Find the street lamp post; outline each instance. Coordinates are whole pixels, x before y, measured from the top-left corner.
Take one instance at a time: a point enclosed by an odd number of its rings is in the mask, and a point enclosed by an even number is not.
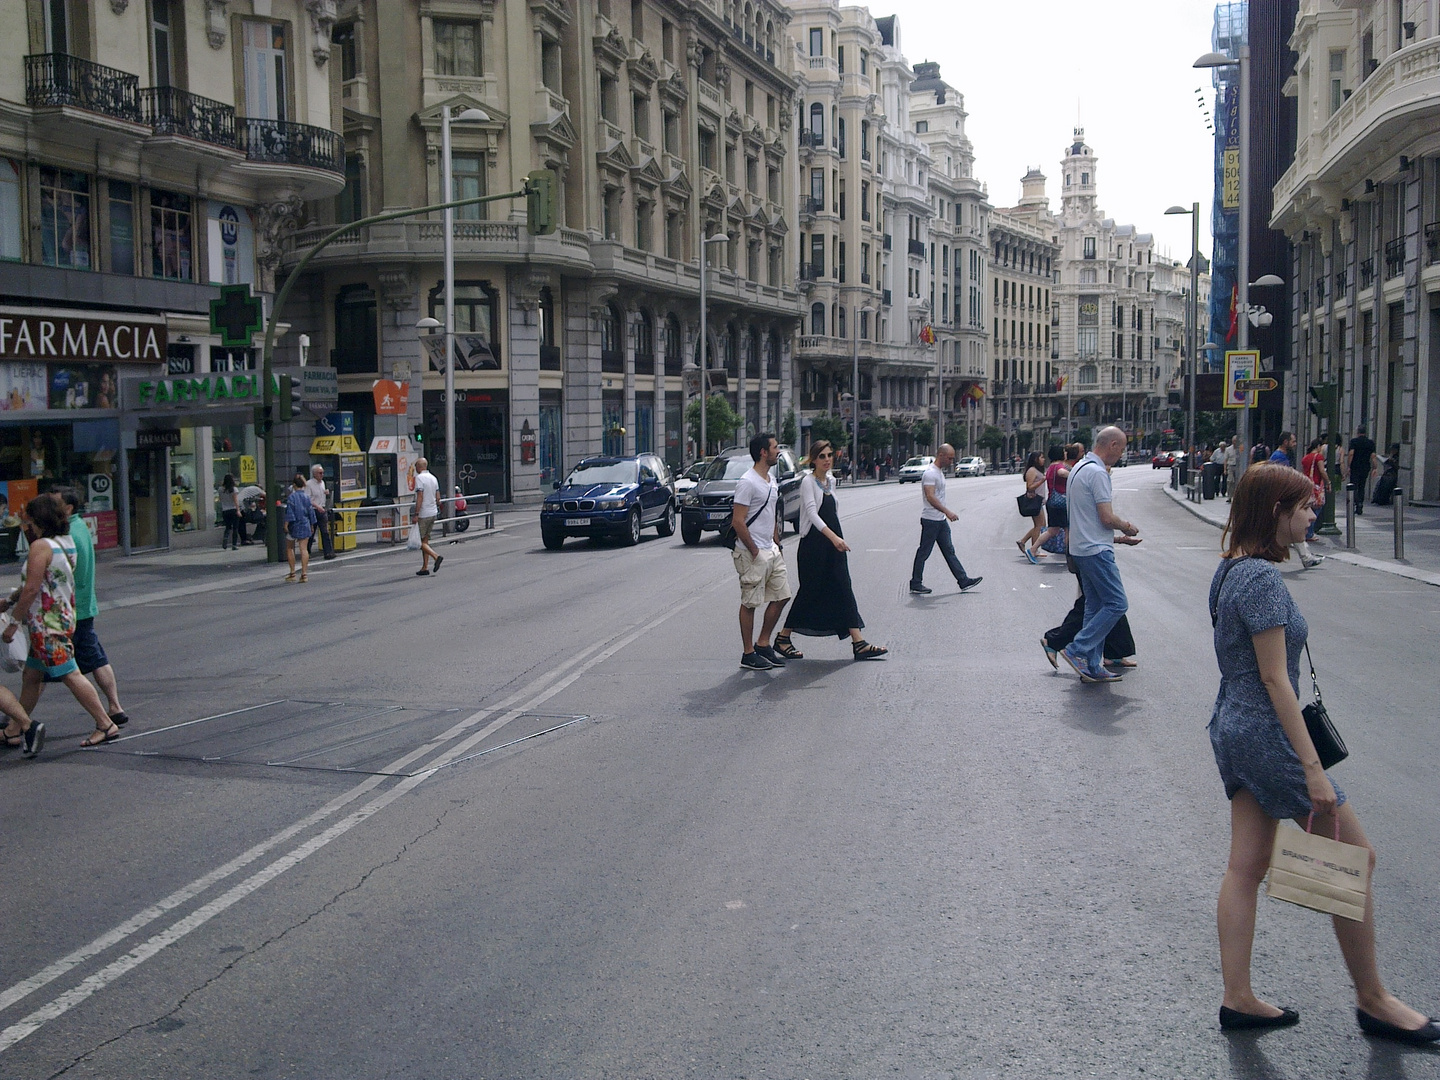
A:
[[[1196,369],[1198,365],[1197,343],[1198,313],[1198,252],[1200,203],[1194,202],[1189,210],[1179,205],[1173,206],[1165,211],[1165,215],[1189,214],[1192,218],[1192,249],[1190,263],[1190,291],[1186,310],[1187,324],[1187,363],[1188,381],[1187,394],[1188,404],[1186,434],[1193,447],[1196,441]]]
[[[707,245],[714,243],[728,242],[729,238],[726,234],[718,234],[708,237],[702,237],[699,261],[699,296],[700,318],[699,324],[700,380],[700,441],[699,456],[702,460],[708,453],[708,436],[707,419],[709,394],[708,371],[707,304],[706,279]]]
[[[443,213],[444,303],[444,336],[445,354],[444,381],[446,468],[446,489],[441,498],[449,500],[456,494],[456,462],[454,364],[455,306],[454,297],[454,208],[447,205]],[[448,203],[453,200],[453,166],[451,150],[451,107],[447,105],[441,109],[442,159],[442,202]],[[487,121],[491,116],[477,108],[467,108],[452,119],[460,121]],[[445,505],[441,502],[437,510]]]

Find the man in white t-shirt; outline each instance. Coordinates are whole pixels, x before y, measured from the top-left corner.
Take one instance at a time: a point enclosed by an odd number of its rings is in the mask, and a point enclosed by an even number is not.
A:
[[[328,492],[324,482],[324,468],[316,463],[311,469],[311,478],[306,482],[305,490],[315,511],[316,519],[316,532],[320,537],[324,559],[329,560],[335,557],[333,537],[331,531],[331,519],[327,507]],[[312,551],[315,533],[312,533],[310,547]]]
[[[784,660],[771,647],[771,636],[790,597],[786,567],[780,544],[783,519],[777,519],[778,486],[770,471],[779,459],[778,445],[774,435],[761,432],[750,440],[749,448],[754,464],[737,483],[732,513],[732,524],[737,537],[732,557],[739,578],[741,594],[739,621],[743,647],[741,667],[751,670],[764,670],[785,666]],[[759,637],[753,646],[755,610],[764,604],[766,609]]]
[[[444,559],[430,547],[429,541],[439,510],[438,492],[439,481],[428,469],[428,462],[424,457],[416,459],[415,497],[415,514],[421,539],[422,569],[416,572],[417,576],[428,576],[431,572],[428,561],[433,558],[436,573]]]
[[[921,540],[915,556],[909,588],[912,594],[928,594],[934,591],[923,584],[924,567],[934,547],[938,544],[942,554],[961,591],[966,591],[983,581],[982,577],[969,577],[955,553],[949,523],[959,518],[945,503],[946,482],[944,472],[953,462],[955,455],[953,447],[949,443],[940,445],[933,463],[924,470],[921,480],[922,503],[921,520]]]

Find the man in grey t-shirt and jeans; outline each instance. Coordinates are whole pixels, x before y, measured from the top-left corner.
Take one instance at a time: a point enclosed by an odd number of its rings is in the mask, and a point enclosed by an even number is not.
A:
[[[921,477],[922,502],[921,521],[921,540],[915,556],[909,588],[912,594],[928,594],[933,591],[923,584],[924,567],[934,547],[938,545],[947,564],[962,592],[980,584],[982,577],[969,578],[954,551],[949,523],[958,517],[945,503],[946,482],[943,470],[949,467],[955,456],[954,448],[948,443],[939,447],[934,463],[926,468]]]
[[[785,563],[780,544],[784,518],[777,518],[778,486],[770,471],[778,461],[778,445],[774,435],[761,432],[750,440],[749,448],[754,464],[737,483],[732,512],[732,525],[737,538],[732,554],[741,589],[739,620],[743,649],[740,667],[752,670],[783,669],[785,662],[771,645],[771,636],[791,595]],[[766,607],[760,634],[752,649],[756,608]]]
[[[1128,439],[1122,430],[1113,426],[1104,428],[1096,435],[1094,447],[1070,472],[1067,481],[1068,549],[1080,580],[1085,598],[1084,624],[1075,638],[1060,654],[1086,683],[1116,682],[1121,675],[1107,671],[1102,664],[1103,645],[1108,634],[1129,608],[1114,556],[1115,531],[1121,532],[1127,539],[1137,536],[1137,527],[1113,514],[1110,470],[1123,456]]]

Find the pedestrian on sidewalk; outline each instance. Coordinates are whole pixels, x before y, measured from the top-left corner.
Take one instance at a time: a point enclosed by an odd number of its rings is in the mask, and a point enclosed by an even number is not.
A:
[[[298,583],[307,583],[309,554],[308,542],[315,526],[315,511],[305,488],[305,477],[300,473],[296,473],[292,481],[292,489],[287,497],[285,505],[285,518],[287,529],[287,562],[290,570],[285,580],[289,584],[296,581],[295,568],[297,553],[302,564]]]
[[[736,484],[731,523],[737,539],[731,555],[739,578],[741,597],[739,624],[742,641],[741,667],[753,671],[785,666],[785,659],[771,646],[770,638],[791,595],[781,546],[783,518],[777,518],[778,486],[770,471],[779,460],[778,443],[772,434],[763,432],[750,439],[749,448],[754,463]],[[754,639],[755,611],[763,605],[765,610],[759,637]]]
[[[316,522],[315,532],[320,536],[324,560],[331,560],[335,558],[334,541],[331,532],[332,515],[327,509],[328,491],[324,481],[324,467],[316,463],[311,469],[311,476],[304,486],[315,512]],[[307,543],[307,550],[313,547],[314,533]]]
[[[946,506],[946,482],[944,472],[954,462],[955,452],[951,444],[945,443],[938,448],[935,461],[923,471],[921,481],[922,504],[921,519],[921,537],[913,563],[909,589],[912,594],[929,594],[933,591],[923,584],[924,567],[934,547],[938,545],[946,563],[962,592],[967,591],[980,583],[984,577],[969,577],[954,550],[950,526],[959,517]]]
[[[1300,465],[1301,471],[1312,483],[1313,505],[1317,514],[1325,507],[1330,493],[1333,489],[1325,461],[1326,442],[1322,437],[1315,437],[1310,443]],[[1320,565],[1325,556],[1313,554],[1308,542],[1316,538],[1318,517],[1310,525],[1302,542],[1296,545],[1305,569],[1310,569]]]
[[[257,541],[251,537],[264,539],[267,508],[266,503],[266,491],[257,485],[251,484],[240,488],[237,494],[241,510],[240,540],[241,546],[251,546]],[[247,535],[246,525],[256,525],[254,534]]]
[[[1298,1011],[1275,1007],[1257,996],[1251,986],[1251,961],[1258,888],[1268,870],[1278,821],[1285,817],[1348,844],[1371,848],[1351,805],[1326,774],[1308,732],[1298,699],[1299,659],[1309,629],[1276,567],[1313,521],[1311,482],[1294,470],[1264,464],[1247,471],[1236,490],[1224,537],[1225,550],[1208,595],[1221,681],[1209,728],[1214,755],[1231,807],[1231,848],[1216,908],[1224,992],[1218,1020],[1226,1030],[1283,1027],[1299,1022]],[[1381,982],[1376,959],[1373,902],[1367,897],[1364,922],[1333,918],[1333,928],[1355,988],[1358,1024],[1366,1035],[1416,1045],[1440,1042],[1440,1025],[1392,996]]]
[[[416,459],[415,495],[416,499],[414,511],[421,541],[422,567],[415,576],[429,576],[429,560],[434,559],[434,570],[437,574],[444,557],[434,551],[429,542],[439,510],[439,481],[428,469],[428,461],[424,457]]]
[[[239,495],[233,475],[227,472],[223,477],[218,497],[224,528],[222,535],[222,551],[228,546],[237,551],[244,535]]]
[[[1023,476],[1025,494],[1019,498],[1020,514],[1031,521],[1031,528],[1016,543],[1022,554],[1033,565],[1046,554],[1035,549],[1047,527],[1045,505],[1047,493],[1045,455],[1036,451],[1029,454]],[[1033,515],[1025,512],[1030,509],[1034,509]]]
[[[791,642],[792,633],[818,637],[850,638],[854,660],[881,660],[889,650],[865,642],[860,632],[864,626],[854,596],[846,553],[850,550],[839,523],[833,473],[834,451],[831,442],[821,439],[809,450],[813,473],[801,481],[800,536],[797,559],[799,589],[789,611],[784,628],[775,639],[773,650],[783,660],[800,660],[804,656]]]
[[[29,654],[24,671],[20,706],[31,717],[46,682],[63,682],[94,721],[95,729],[80,745],[91,748],[121,737],[120,727],[105,712],[93,685],[79,672],[74,649],[76,547],[70,536],[64,504],[51,493],[33,498],[26,506],[25,532],[30,545],[17,596],[0,604],[0,611],[13,607],[12,621],[0,636],[0,641],[9,644],[23,621],[29,634]]]
[[[92,676],[98,688],[105,698],[107,715],[118,726],[124,726],[130,720],[119,699],[116,676],[94,628],[98,607],[95,588],[96,566],[94,540],[89,526],[80,514],[81,507],[79,495],[74,489],[64,489],[59,494],[68,516],[68,534],[75,544],[76,560],[74,573],[76,622],[73,638],[77,666],[82,675]]]
[[[1372,504],[1377,505],[1390,506],[1393,502],[1394,491],[1399,482],[1400,452],[1399,443],[1391,444],[1388,454],[1383,460],[1382,472],[1372,492]]]
[[[1238,468],[1240,460],[1240,449],[1239,438],[1238,434],[1233,436],[1230,441],[1225,447],[1225,493],[1228,502],[1238,481]]]
[[[1115,533],[1119,531],[1127,537],[1136,537],[1138,528],[1113,513],[1110,471],[1126,450],[1127,438],[1122,429],[1109,425],[1096,434],[1094,448],[1073,469],[1066,484],[1070,525],[1068,532],[1069,550],[1086,597],[1083,626],[1072,642],[1059,653],[1085,683],[1117,682],[1122,676],[1103,668],[1103,642],[1129,607],[1114,556]]]
[[[1272,450],[1261,437],[1252,448],[1251,455],[1251,464],[1259,464],[1268,462],[1271,458]]]
[[[1362,516],[1369,477],[1373,469],[1379,468],[1376,445],[1368,435],[1366,426],[1362,424],[1356,428],[1356,434],[1349,443],[1344,474],[1353,486],[1354,513]]]
[[[1226,463],[1226,444],[1222,442],[1216,446],[1210,458],[1211,463],[1216,465],[1218,470],[1218,490],[1221,497],[1225,496],[1227,492]]]

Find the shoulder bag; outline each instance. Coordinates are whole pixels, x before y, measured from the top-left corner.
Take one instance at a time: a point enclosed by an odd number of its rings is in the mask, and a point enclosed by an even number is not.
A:
[[[1033,518],[1040,514],[1044,506],[1044,499],[1037,493],[1031,492],[1027,481],[1027,489],[1025,493],[1017,497],[1017,507],[1020,515],[1024,518]]]
[[[733,551],[738,541],[738,534],[733,525],[733,515],[720,532],[720,543]],[[767,494],[765,500],[760,507],[747,517],[746,524],[747,530],[767,507],[774,489],[772,488]]]
[[[1307,640],[1305,647],[1312,680],[1313,702],[1302,708],[1302,715],[1309,735],[1323,769],[1327,770],[1348,757],[1348,749],[1329,716],[1323,702]],[[1220,584],[1216,591],[1216,603],[1211,609],[1212,627],[1218,623],[1218,607],[1225,580],[1230,570],[1238,560],[1230,559],[1222,573]]]

